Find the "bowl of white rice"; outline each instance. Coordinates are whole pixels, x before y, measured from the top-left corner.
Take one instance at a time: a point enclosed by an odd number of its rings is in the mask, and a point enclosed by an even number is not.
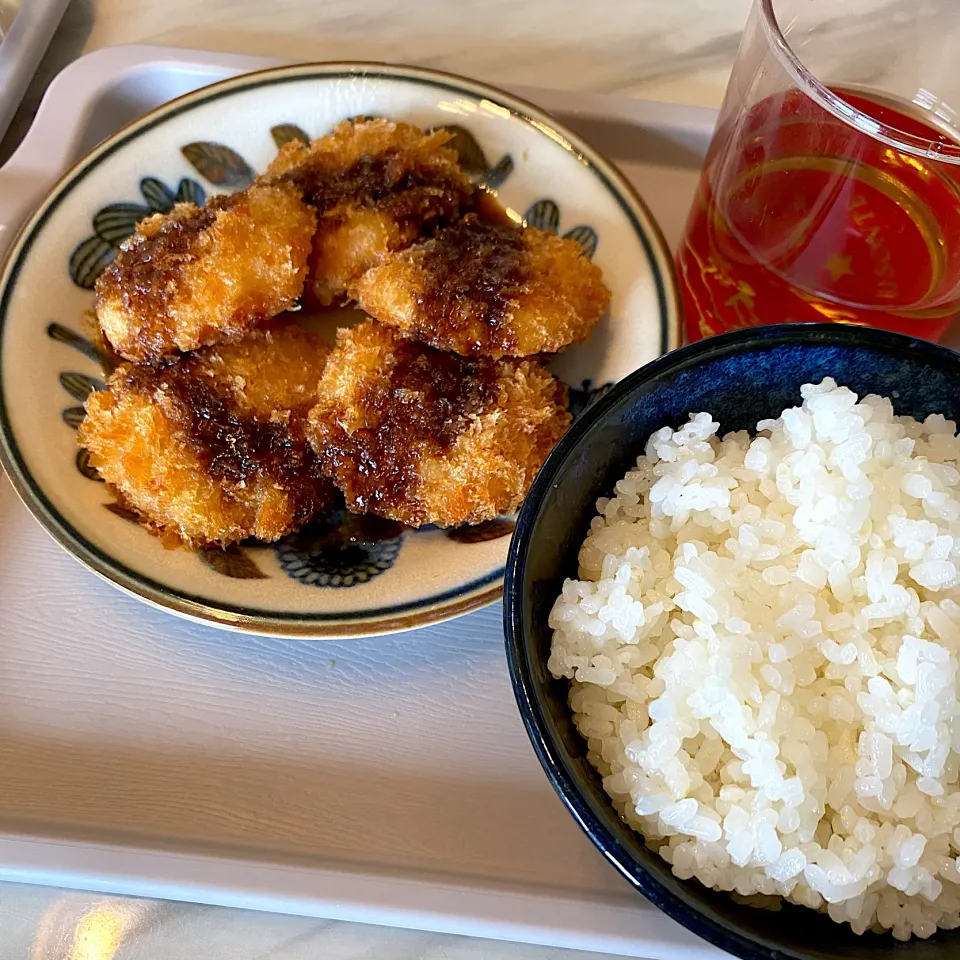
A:
[[[536,753],[560,797],[599,849],[639,891],[695,933],[742,958],[955,957],[960,951],[960,836],[960,356],[942,347],[883,331],[844,325],[780,325],[739,331],[684,347],[637,371],[587,410],[547,460],[523,506],[507,566],[505,614],[508,659],[518,704]]]

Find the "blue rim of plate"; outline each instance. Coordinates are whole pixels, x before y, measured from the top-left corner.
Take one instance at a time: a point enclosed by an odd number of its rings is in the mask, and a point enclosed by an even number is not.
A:
[[[622,174],[593,147],[535,105],[489,85],[439,71],[383,63],[349,61],[275,67],[220,81],[169,101],[122,128],[83,157],[63,175],[15,237],[0,269],[0,366],[1,370],[8,306],[24,260],[55,209],[81,181],[111,155],[146,132],[198,106],[251,89],[310,79],[324,80],[357,78],[408,81],[442,90],[491,100],[577,157],[594,174],[615,199],[641,242],[657,289],[661,355],[679,346],[682,316],[672,259],[667,243],[643,200]],[[20,452],[7,414],[3,382],[0,376],[0,461],[20,498],[46,531],[66,550],[97,575],[130,594],[187,619],[251,633],[294,638],[333,638],[368,636],[406,630],[445,620],[492,603],[502,596],[505,566],[451,590],[402,604],[334,613],[289,613],[228,604],[173,589],[121,563],[83,536],[52,504],[27,467]]]

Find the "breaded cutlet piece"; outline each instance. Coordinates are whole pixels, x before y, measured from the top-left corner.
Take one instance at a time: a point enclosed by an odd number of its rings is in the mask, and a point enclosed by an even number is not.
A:
[[[577,243],[540,230],[511,223],[490,223],[470,214],[424,242],[383,259],[350,286],[350,294],[369,315],[412,338],[465,356],[520,357],[556,352],[586,338],[609,304],[610,295],[603,283],[601,270],[585,256]]]
[[[317,217],[292,185],[253,186],[239,193],[212,198],[203,208],[189,203],[177,204],[169,213],[156,215],[138,223],[135,234],[123,243],[117,257],[97,281],[95,308],[103,333],[120,356],[137,363],[150,362],[215,343],[236,340],[256,324],[291,307],[302,292]]]
[[[310,435],[324,470],[344,493],[351,511],[374,514],[415,526],[433,523],[444,527],[481,522],[518,508],[541,464],[569,424],[566,387],[534,361],[468,360],[401,337],[397,332],[369,320],[353,328],[341,330],[318,388],[319,401],[309,415]]]
[[[225,545],[249,537],[271,542],[303,525],[316,511],[333,502],[333,487],[323,475],[306,435],[306,416],[317,400],[316,387],[330,349],[320,339],[296,324],[271,324],[232,344],[223,344],[154,366],[121,365],[108,379],[108,390],[91,393],[86,404],[87,414],[79,429],[79,443],[89,451],[90,462],[118,495],[121,502],[165,540],[194,546]]]
[[[453,137],[447,130],[425,133],[412,125],[379,119],[341,122],[331,133],[307,145],[299,141],[286,142],[264,175],[263,182],[291,182],[297,184],[306,200],[317,210],[319,219],[310,265],[308,293],[317,304],[326,305],[342,299],[348,284],[388,252],[403,249],[437,226],[454,221],[471,205],[475,190],[459,166],[457,154],[446,145]]]

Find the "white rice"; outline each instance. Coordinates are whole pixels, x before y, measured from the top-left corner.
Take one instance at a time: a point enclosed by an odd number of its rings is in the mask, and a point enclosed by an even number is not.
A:
[[[958,696],[960,644],[960,446],[954,423],[934,414],[922,423],[895,415],[889,399],[857,395],[830,379],[801,387],[802,405],[758,424],[755,439],[745,432],[716,437],[718,425],[707,412],[694,415],[680,430],[659,429],[611,499],[602,498],[579,556],[579,580],[567,580],[550,616],[553,639],[549,670],[572,680],[569,705],[616,809],[684,879],[693,878],[719,890],[779,897],[820,910],[857,931],[890,930],[899,940],[960,926],[960,711]]]

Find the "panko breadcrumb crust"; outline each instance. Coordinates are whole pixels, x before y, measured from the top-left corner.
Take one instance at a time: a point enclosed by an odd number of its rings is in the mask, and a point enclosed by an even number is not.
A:
[[[121,502],[168,542],[193,546],[224,545],[250,537],[269,542],[295,530],[332,501],[334,492],[306,438],[306,416],[317,400],[317,385],[330,349],[319,338],[294,324],[254,331],[238,342],[205,349],[157,367],[123,365],[109,378],[107,390],[90,394],[77,438],[89,452],[90,463],[116,492]]]
[[[186,202],[141,222],[95,285],[98,332],[108,353],[125,361],[110,378],[107,390],[91,396],[79,435],[91,462],[122,502],[168,543],[226,545],[247,538],[272,541],[306,523],[341,487],[349,508],[415,526],[476,524],[518,508],[541,464],[570,422],[566,390],[538,360],[586,337],[610,301],[599,270],[576,243],[515,222],[490,191],[475,185],[461,168],[451,129],[427,130],[379,118],[357,117],[310,143],[294,140],[283,145],[266,172],[243,191],[211,198],[202,208]],[[300,301],[323,306],[354,297],[374,319],[341,333],[328,365],[324,345],[298,325],[272,319]]]
[[[95,310],[104,335],[119,356],[136,363],[150,362],[215,343],[236,340],[255,325],[292,307],[302,292],[317,216],[291,185],[254,186],[240,193],[212,198],[203,208],[189,203],[178,204],[167,214],[157,214],[139,223],[133,236],[124,242],[116,258],[96,282]]]
[[[403,249],[427,231],[453,221],[470,208],[476,191],[458,165],[457,154],[447,146],[453,135],[444,129],[425,133],[412,125],[380,119],[343,121],[332,132],[308,144],[293,140],[284,145],[262,178],[265,183],[294,184],[319,217],[311,255],[307,299],[324,306],[342,299],[350,283],[389,252]]]
[[[585,340],[609,304],[610,294],[603,284],[601,272],[584,254],[577,242],[513,223],[488,223],[471,214],[461,221],[440,231],[434,238],[386,257],[349,287],[352,296],[368,314],[412,338],[465,356],[524,357],[557,352],[573,343]]]
[[[569,424],[565,387],[535,361],[468,360],[401,337],[397,332],[369,320],[353,329],[341,330],[318,389],[318,402],[309,415],[310,435],[324,471],[345,494],[349,508],[357,512],[370,512],[414,526],[432,523],[445,527],[481,522],[518,507],[540,465]]]

